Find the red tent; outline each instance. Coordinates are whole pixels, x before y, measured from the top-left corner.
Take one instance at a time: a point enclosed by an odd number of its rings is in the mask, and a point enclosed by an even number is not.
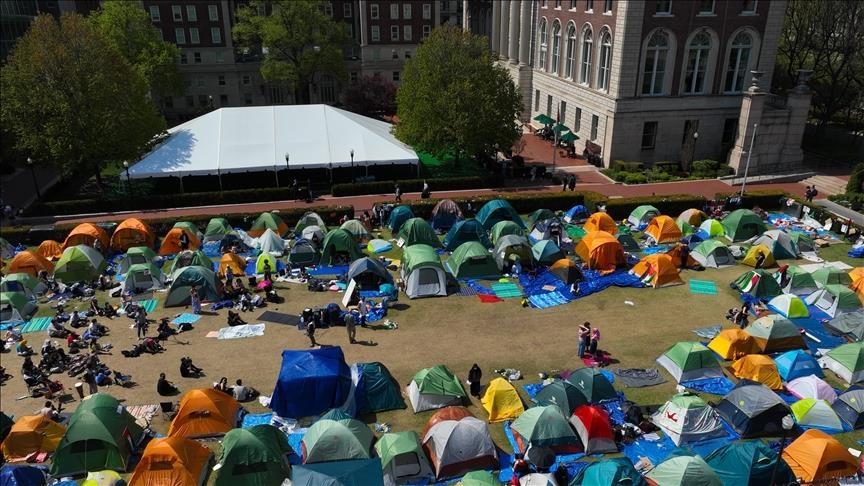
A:
[[[585,454],[600,453],[611,453],[618,452],[608,414],[602,407],[593,405],[581,405],[576,408],[569,420],[574,427],[585,449]]]

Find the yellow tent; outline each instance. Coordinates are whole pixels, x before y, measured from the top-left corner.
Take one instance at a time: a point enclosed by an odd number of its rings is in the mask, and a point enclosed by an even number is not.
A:
[[[749,249],[741,263],[752,267],[756,267],[756,260],[758,252],[760,251],[765,255],[765,259],[762,265],[762,268],[766,268],[774,266],[776,262],[772,252],[766,245],[755,245]]]
[[[736,328],[722,330],[708,345],[707,347],[725,359],[737,359],[747,355],[760,352],[760,348],[751,335],[740,329]]]
[[[732,369],[736,377],[759,382],[774,390],[780,390],[784,388],[775,362],[768,356],[756,354],[751,354],[735,361],[732,365]]]
[[[853,282],[863,279],[864,279],[864,267],[856,267],[849,271],[848,275],[852,278]]]
[[[21,417],[12,427],[8,435],[0,448],[5,459],[10,462],[27,460],[28,455],[42,453],[51,453],[56,450],[66,430],[64,426],[57,423],[52,420],[41,415]]]
[[[517,391],[508,381],[503,378],[499,377],[492,380],[489,384],[481,400],[481,404],[488,414],[490,423],[502,422],[508,420],[514,420],[524,411],[524,407]]]
[[[227,268],[231,268],[234,276],[241,277],[245,275],[246,261],[238,255],[227,251],[220,260],[218,273],[219,277],[224,277]]]

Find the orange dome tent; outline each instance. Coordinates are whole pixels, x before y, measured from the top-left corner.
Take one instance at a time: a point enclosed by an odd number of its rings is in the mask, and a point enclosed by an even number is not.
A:
[[[150,248],[154,248],[156,239],[155,235],[149,226],[140,220],[135,218],[128,218],[119,224],[116,228],[111,238],[111,247],[114,251],[121,252],[126,252],[130,247],[143,246]]]
[[[180,402],[178,413],[172,421],[168,433],[168,437],[184,437],[189,438],[222,435],[236,426],[239,404],[233,397],[215,389],[194,389],[187,392]]]
[[[177,437],[155,438],[148,443],[138,464],[129,482],[129,486],[163,485],[178,486],[197,486],[201,483],[211,456],[209,449],[203,445],[193,440]]]
[[[0,447],[4,458],[9,462],[24,461],[30,455],[34,453],[51,453],[55,451],[66,431],[65,427],[42,415],[20,417],[14,424]]]
[[[429,418],[420,437],[425,437],[428,431],[435,425],[441,422],[450,420],[457,421],[467,417],[475,417],[466,407],[460,406],[449,406],[439,410]]]
[[[849,271],[848,275],[851,277],[853,282],[864,279],[864,267],[856,267]]]
[[[38,254],[49,260],[56,260],[60,258],[63,252],[63,248],[60,243],[54,240],[44,240],[39,246],[36,250]]]
[[[8,269],[4,272],[7,274],[18,273],[27,273],[37,278],[39,272],[44,270],[49,274],[53,274],[54,265],[48,260],[35,252],[26,250],[18,253],[15,256],[9,263]]]
[[[736,377],[759,382],[774,390],[783,390],[783,385],[776,364],[770,357],[758,354],[751,354],[735,361],[732,365],[732,369]]]
[[[817,481],[854,475],[858,467],[858,460],[851,454],[847,448],[834,438],[824,432],[815,429],[811,429],[804,432],[784,450],[782,457],[792,470],[795,476],[807,483]]]
[[[200,241],[197,235],[188,229],[183,227],[174,227],[166,234],[161,243],[159,250],[159,255],[163,256],[172,254],[176,254],[183,250],[180,242],[180,238],[183,233],[187,235],[189,243],[188,250],[196,250],[200,245]]]
[[[645,230],[646,234],[658,243],[668,243],[675,242],[682,238],[682,233],[676,222],[671,217],[664,215],[660,215],[651,220]]]
[[[63,249],[78,245],[93,246],[94,241],[98,240],[101,246],[101,251],[106,251],[111,240],[104,229],[92,223],[82,223],[75,227],[68,235],[63,244]]]
[[[589,217],[583,225],[583,229],[588,232],[595,231],[604,231],[613,235],[618,234],[618,226],[612,218],[606,212],[596,212]]]
[[[245,275],[246,260],[234,253],[228,252],[222,255],[219,265],[218,274],[219,277],[224,277],[226,270],[230,267],[235,277],[241,277]]]
[[[760,348],[751,335],[738,328],[724,329],[714,338],[709,343],[707,347],[725,359],[737,359],[747,355],[760,352]]]
[[[679,274],[679,270],[671,256],[667,254],[660,253],[646,256],[633,267],[630,272],[638,277],[647,285],[655,288],[676,285],[680,285],[684,283]]]
[[[626,264],[623,248],[620,242],[610,233],[603,231],[591,231],[584,236],[576,246],[575,250],[583,262],[587,263],[590,269],[598,270],[602,273],[611,273],[618,267]]]

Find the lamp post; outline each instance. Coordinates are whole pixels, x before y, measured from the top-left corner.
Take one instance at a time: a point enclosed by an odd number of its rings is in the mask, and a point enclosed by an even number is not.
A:
[[[353,147],[350,151],[351,165],[351,170],[352,182],[356,182],[354,170],[354,151]]]
[[[284,160],[285,158],[287,172],[289,176],[289,181],[290,179],[290,156],[288,152],[287,151],[284,155]],[[293,183],[292,184],[292,198],[296,200],[297,198],[297,187],[296,178],[295,178]]]
[[[747,157],[740,195],[739,196],[742,200],[744,196],[746,183],[754,144],[755,139],[758,126],[758,123],[754,123],[753,127],[753,131]]]
[[[691,143],[690,159],[688,163],[687,172],[689,173],[692,169],[692,165],[694,161],[695,157],[695,150],[699,135],[698,131],[694,131],[692,145]]]
[[[332,161],[328,163],[329,175],[330,183],[332,187],[333,181],[333,168]]]
[[[127,184],[126,185],[127,198],[131,198],[131,180],[129,170],[129,165],[128,161],[123,161],[123,165],[126,175]]]
[[[28,157],[27,159],[27,163],[30,170],[31,176],[36,194],[37,195],[37,199],[41,199],[41,194],[36,176],[35,175],[35,170],[33,166],[33,162],[32,158]]]
[[[791,431],[794,426],[794,421],[792,416],[788,414],[781,419],[781,427],[783,431],[782,439],[780,445],[780,449],[776,461],[772,470],[771,479],[768,486],[773,486],[775,483],[775,478],[779,465],[782,460],[782,455],[786,444],[786,440],[790,431]]]

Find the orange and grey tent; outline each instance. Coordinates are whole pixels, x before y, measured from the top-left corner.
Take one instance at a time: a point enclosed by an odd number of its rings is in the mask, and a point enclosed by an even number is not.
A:
[[[660,215],[653,218],[649,223],[644,232],[657,243],[670,243],[675,242],[682,238],[682,233],[676,222],[671,217],[664,215]]]
[[[439,410],[431,416],[422,432],[421,436],[425,437],[428,431],[435,425],[441,422],[450,420],[455,421],[461,420],[462,418],[474,416],[468,409],[462,406],[449,406]]]
[[[655,288],[676,285],[680,285],[684,283],[679,274],[679,269],[671,256],[661,253],[646,256],[641,260],[631,269],[630,273],[637,276],[644,284]]]
[[[180,403],[177,415],[173,419],[168,432],[168,437],[185,437],[189,438],[215,436],[222,435],[235,427],[240,408],[239,404],[233,397],[215,389],[193,389],[186,393]]]
[[[732,364],[732,369],[736,377],[759,382],[774,390],[780,390],[784,388],[775,362],[768,356],[757,354],[751,354],[739,359]]]
[[[626,260],[621,243],[610,233],[603,231],[591,231],[584,236],[576,246],[575,251],[583,262],[587,263],[589,268],[600,271],[602,273],[612,273],[617,267],[626,265]]]
[[[208,472],[207,468],[211,454],[208,448],[198,442],[189,439],[178,437],[168,437],[166,438],[155,438],[148,443],[138,464],[129,482],[129,486],[163,485],[178,486],[198,486],[204,483]]]
[[[54,453],[67,429],[64,426],[42,415],[24,416],[14,423],[0,449],[6,461],[13,462],[26,460],[29,456],[44,453]]]
[[[227,252],[222,257],[219,262],[218,277],[224,277],[227,270],[230,267],[234,276],[241,277],[245,275],[246,260],[235,253]]]
[[[200,245],[200,241],[198,237],[195,233],[184,227],[174,227],[166,234],[161,243],[159,250],[159,255],[163,256],[167,255],[176,254],[182,251],[183,249],[180,242],[181,235],[185,233],[188,239],[188,250],[196,250]]]
[[[859,278],[852,283],[849,287],[858,295],[860,301],[864,304],[864,278]]]
[[[577,264],[568,258],[563,258],[554,262],[549,268],[549,272],[566,284],[572,284],[584,280],[584,277]]]
[[[98,240],[101,246],[102,252],[106,251],[110,242],[110,238],[104,229],[92,223],[82,223],[75,227],[68,235],[63,244],[64,249],[74,246],[79,245],[93,246],[94,241]]]
[[[725,359],[738,359],[747,355],[760,352],[760,348],[754,340],[751,335],[738,328],[722,330],[718,335],[710,341],[707,347]]]
[[[858,460],[851,454],[847,448],[834,438],[824,432],[814,429],[806,431],[788,446],[782,454],[783,459],[791,468],[795,476],[807,483],[854,475],[858,468]]]
[[[115,251],[120,252],[124,252],[133,247],[144,246],[151,249],[155,247],[156,237],[152,230],[147,224],[140,220],[135,218],[128,218],[120,223],[113,232],[111,239],[111,248]]]
[[[583,229],[588,232],[597,231],[604,231],[613,235],[618,234],[618,226],[612,218],[606,212],[596,212],[589,217],[583,225]]]
[[[45,240],[37,247],[36,252],[40,255],[49,260],[55,260],[59,259],[62,255],[63,249],[62,245],[58,242],[54,240]]]
[[[19,273],[27,273],[37,278],[39,271],[46,271],[49,275],[53,273],[54,265],[48,260],[35,252],[26,250],[17,253],[13,259],[9,262],[8,267],[5,271],[6,274]]]

